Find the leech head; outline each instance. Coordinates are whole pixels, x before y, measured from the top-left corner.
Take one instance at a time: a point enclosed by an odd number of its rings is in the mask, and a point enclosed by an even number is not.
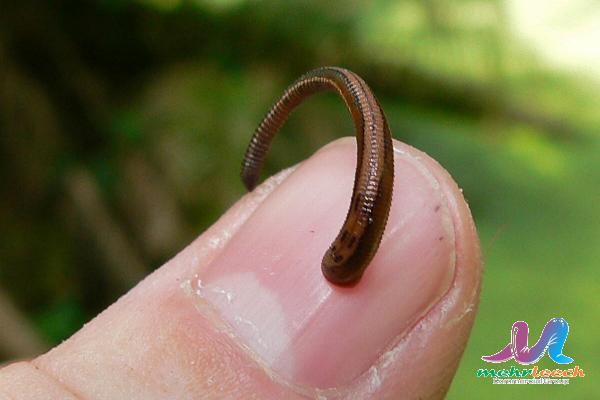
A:
[[[362,276],[366,266],[354,264],[351,264],[348,259],[344,257],[330,247],[326,252],[322,260],[321,270],[323,274],[330,282],[340,286],[353,286],[358,283],[358,282]]]
[[[368,265],[363,259],[360,259],[360,252],[357,252],[358,238],[363,236],[364,232],[361,226],[354,226],[355,229],[358,228],[358,232],[351,231],[343,227],[338,236],[326,252],[322,260],[322,271],[325,277],[331,282],[341,286],[350,286],[354,285],[359,281]],[[349,211],[352,212],[352,205]]]
[[[333,284],[347,286],[355,285],[360,279],[377,251],[387,222],[392,196],[394,172],[392,138],[382,109],[367,84],[357,75],[350,71],[335,67],[324,67],[309,72],[301,77],[288,88],[267,114],[256,130],[248,147],[242,166],[242,179],[248,190],[253,190],[258,183],[261,169],[272,139],[285,122],[290,114],[305,98],[319,91],[330,90],[341,96],[349,110],[354,122],[357,139],[357,166],[352,196],[345,221],[337,237],[326,252],[322,260],[322,273]]]

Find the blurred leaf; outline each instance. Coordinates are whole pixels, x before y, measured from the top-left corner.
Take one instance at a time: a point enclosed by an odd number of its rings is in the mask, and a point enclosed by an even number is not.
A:
[[[54,343],[58,343],[70,336],[75,331],[82,327],[87,319],[84,311],[81,307],[79,302],[73,297],[66,296],[59,301],[47,307],[47,309],[35,316],[34,321],[44,336],[48,338]]]

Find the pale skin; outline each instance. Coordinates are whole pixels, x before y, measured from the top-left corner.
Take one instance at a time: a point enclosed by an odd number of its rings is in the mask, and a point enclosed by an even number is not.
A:
[[[339,164],[355,162],[356,150],[353,138],[344,138],[327,145],[312,157],[242,198],[211,227],[185,249],[67,340],[49,352],[32,360],[15,362],[0,370],[0,399],[222,399],[297,399],[314,395],[314,388],[293,386],[288,375],[279,375],[216,326],[215,320],[198,311],[197,304],[181,286],[184,282],[197,274],[202,276],[215,260],[238,260],[235,267],[250,271],[259,267],[245,254],[235,254],[242,246],[235,241],[246,240],[241,227],[260,217],[260,206],[269,202],[269,209],[277,209],[277,200],[286,198],[285,192],[302,185],[332,187],[327,171],[342,176],[347,168]],[[402,327],[395,337],[394,357],[380,371],[376,386],[362,375],[346,381],[333,373],[331,379],[342,382],[335,391],[326,392],[330,398],[416,399],[443,398],[457,369],[476,314],[482,267],[478,239],[469,209],[456,183],[440,165],[422,152],[394,140],[394,147],[402,156],[395,156],[396,173],[402,180],[404,156],[416,161],[434,183],[435,191],[443,198],[453,230],[452,254],[454,258],[452,274],[448,281],[438,269],[422,278],[425,283],[439,275],[443,291],[424,313]],[[342,292],[332,291],[331,301],[336,302],[338,296],[352,296],[361,287],[377,291],[377,286],[369,287],[367,282],[385,269],[385,254],[377,255],[360,285]],[[377,318],[393,319],[402,314],[403,301],[393,306],[382,306]],[[303,220],[319,206],[315,204],[303,209],[281,207]],[[393,204],[403,192],[419,191],[429,197],[427,190],[419,190],[418,184],[395,188]],[[294,241],[293,251],[313,251],[313,247]],[[306,273],[323,280],[319,264]],[[323,224],[332,224],[331,231],[339,230],[339,220],[323,219]],[[424,258],[423,253],[405,254],[405,260],[415,257],[415,265]],[[403,216],[392,212],[387,227],[392,235],[394,219]],[[353,350],[341,353],[349,362],[359,354]],[[401,226],[407,232],[424,229],[422,219],[419,226]],[[348,168],[348,188],[339,189],[350,191],[354,169]],[[320,260],[323,248],[315,246],[315,257]],[[387,252],[385,235],[379,252]],[[424,204],[429,200],[425,197],[414,204]],[[411,268],[405,261],[399,268]],[[323,246],[327,247],[329,238],[324,238]],[[299,363],[301,357],[289,357]],[[302,370],[302,365],[296,365],[295,371]],[[382,361],[376,357],[368,363]]]

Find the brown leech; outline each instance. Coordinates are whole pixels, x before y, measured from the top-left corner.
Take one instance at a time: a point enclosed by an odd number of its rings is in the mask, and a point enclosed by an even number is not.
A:
[[[348,70],[336,67],[323,67],[311,71],[303,75],[288,88],[263,119],[254,134],[244,157],[241,176],[246,188],[251,191],[256,187],[266,154],[273,138],[295,108],[306,98],[315,93],[326,90],[335,91],[342,97],[353,118],[357,140],[357,164],[350,208],[340,232],[325,254],[322,261],[322,271],[325,277],[334,284],[348,286],[358,282],[378,249],[387,221],[392,199],[394,167],[392,137],[383,110],[367,84],[356,74]]]

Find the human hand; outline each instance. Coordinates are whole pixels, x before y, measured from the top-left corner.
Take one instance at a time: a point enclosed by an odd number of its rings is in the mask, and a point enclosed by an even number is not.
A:
[[[356,150],[354,139],[341,139],[325,147],[308,160],[272,178],[236,204],[194,242],[62,344],[34,360],[12,364],[0,370],[0,399],[78,399],[196,399],[200,398],[261,399],[329,398],[384,399],[442,398],[450,385],[469,335],[477,306],[481,274],[481,262],[478,240],[469,210],[457,186],[441,166],[424,154],[395,140],[395,176],[392,208],[381,246],[360,283],[352,288],[334,287],[323,278],[320,268],[321,257],[341,226],[347,211],[354,177]]]

